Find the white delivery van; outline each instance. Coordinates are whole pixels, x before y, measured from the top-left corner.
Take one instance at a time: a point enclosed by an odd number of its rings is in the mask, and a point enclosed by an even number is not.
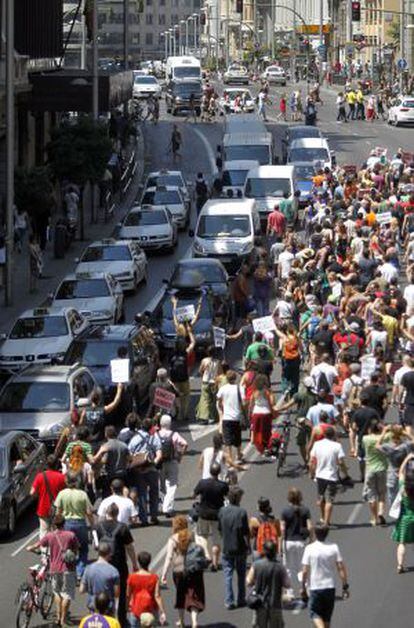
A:
[[[255,113],[240,113],[236,114],[229,114],[225,116],[224,125],[224,134],[244,133],[248,134],[253,133],[267,133],[267,129],[262,119]]]
[[[233,160],[224,162],[222,172],[222,186],[223,184],[222,195],[226,198],[230,189],[235,197],[243,193],[245,180],[249,171],[259,165],[258,161],[250,160]]]
[[[244,189],[244,195],[246,199],[255,199],[262,223],[267,222],[267,217],[276,204],[284,198],[286,192],[289,199],[293,199],[293,195],[296,189],[295,170],[294,166],[290,165],[286,165],[280,166],[272,165],[270,166],[261,166],[251,169],[246,178]]]
[[[246,160],[251,160],[258,161],[261,165],[273,163],[273,141],[272,134],[268,132],[262,133],[244,133],[232,133],[224,135],[223,144],[223,161]]]
[[[231,274],[236,273],[243,261],[249,258],[253,251],[256,237],[260,234],[260,218],[255,206],[255,201],[251,199],[214,199],[206,202],[199,215],[195,232],[190,231],[190,236],[194,236],[192,251],[193,257],[209,257],[219,259]]]
[[[193,56],[172,56],[167,58],[166,67],[166,77],[167,81],[176,81],[192,79],[202,80],[200,60]]]
[[[329,149],[328,141],[324,138],[300,138],[292,141],[289,147],[287,157],[287,163],[290,164],[300,163],[301,165],[308,164],[323,168],[328,167],[330,169],[335,166],[336,161],[334,152]]]

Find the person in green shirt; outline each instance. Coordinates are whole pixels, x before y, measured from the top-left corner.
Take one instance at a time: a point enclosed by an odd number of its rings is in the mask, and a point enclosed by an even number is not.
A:
[[[362,442],[365,453],[365,475],[363,491],[363,497],[369,504],[371,515],[371,525],[373,526],[386,524],[384,513],[386,497],[386,483],[388,463],[387,457],[381,450],[377,448],[377,444],[380,439],[382,431],[380,423],[376,422],[372,422],[366,435],[362,437]]]
[[[279,210],[284,216],[288,224],[293,224],[295,221],[295,213],[293,203],[289,196],[290,196],[289,192],[284,192],[283,196],[283,200],[280,201],[279,206]]]
[[[274,353],[267,343],[263,339],[263,334],[260,332],[255,332],[253,339],[253,343],[248,346],[245,356],[246,363],[248,361],[256,361],[260,358],[259,349],[261,347],[265,347],[268,355],[268,359],[273,361],[274,357]]]

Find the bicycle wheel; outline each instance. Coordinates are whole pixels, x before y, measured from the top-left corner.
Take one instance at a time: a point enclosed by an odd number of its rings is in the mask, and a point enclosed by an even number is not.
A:
[[[20,592],[17,603],[16,622],[16,628],[28,628],[29,626],[33,610],[33,601],[31,589],[28,587],[24,587]]]
[[[280,472],[282,468],[284,465],[286,456],[286,452],[284,444],[281,444],[279,451],[279,453],[277,459],[277,464],[276,469],[277,477],[280,477]]]
[[[39,608],[43,619],[47,619],[52,608],[54,597],[52,589],[52,585],[51,578],[48,576],[42,585],[39,596],[40,601],[39,604]]]

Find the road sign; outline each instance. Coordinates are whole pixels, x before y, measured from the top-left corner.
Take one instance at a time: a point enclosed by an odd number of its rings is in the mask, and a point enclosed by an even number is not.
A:
[[[406,59],[404,58],[400,58],[397,63],[397,66],[400,71],[403,71],[407,69],[408,65],[408,63]]]

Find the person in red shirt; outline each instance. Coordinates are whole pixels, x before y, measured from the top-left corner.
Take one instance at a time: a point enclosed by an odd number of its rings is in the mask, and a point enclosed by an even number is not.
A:
[[[65,481],[65,476],[58,469],[59,460],[52,454],[47,457],[47,469],[37,474],[35,478],[31,489],[30,494],[37,497],[37,514],[39,518],[39,538],[42,538],[50,529],[52,514],[52,506],[56,497],[60,491],[66,488]]]
[[[127,602],[129,610],[129,624],[131,628],[138,628],[140,625],[140,617],[142,613],[159,613],[159,623],[163,626],[166,622],[166,616],[159,587],[159,576],[150,572],[149,567],[151,560],[151,554],[145,551],[140,551],[137,556],[139,567],[138,571],[133,573],[128,576],[127,585]]]
[[[272,237],[273,237],[274,241],[282,241],[285,232],[286,226],[286,220],[284,215],[279,209],[278,205],[275,205],[273,211],[268,215],[266,235]]]

